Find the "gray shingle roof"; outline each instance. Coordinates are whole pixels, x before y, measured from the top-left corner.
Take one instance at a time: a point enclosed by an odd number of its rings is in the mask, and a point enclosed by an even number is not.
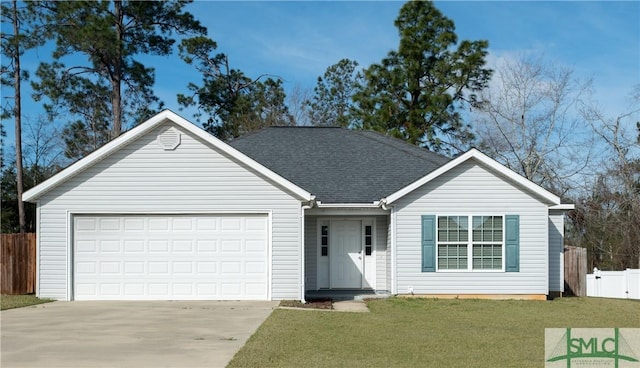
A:
[[[408,144],[400,140],[371,131],[357,131],[339,128],[317,127],[269,127],[233,140],[229,144],[266,167],[316,196],[316,199],[324,203],[371,203],[391,194],[443,165],[451,159],[416,146]]]

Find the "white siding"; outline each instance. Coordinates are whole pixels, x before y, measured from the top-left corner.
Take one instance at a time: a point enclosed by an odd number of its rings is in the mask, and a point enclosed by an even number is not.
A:
[[[564,291],[564,260],[563,256],[564,252],[564,213],[561,211],[555,211],[551,210],[549,217],[549,291]]]
[[[70,282],[67,271],[70,264],[68,236],[71,230],[69,213],[223,213],[228,212],[271,213],[272,256],[271,285],[272,299],[300,299],[300,202],[289,194],[185,131],[174,125],[182,134],[182,142],[174,151],[164,151],[156,141],[157,135],[171,123],[165,123],[45,194],[39,200],[40,219],[39,228],[39,296],[63,299],[71,297],[67,286]]]
[[[396,202],[397,216],[396,242],[397,246],[397,285],[399,294],[406,294],[411,286],[416,294],[547,294],[548,286],[548,210],[546,205],[523,190],[478,164],[474,160],[463,163],[400,199]],[[437,215],[453,215],[516,214],[520,216],[520,272],[421,272],[421,215]]]

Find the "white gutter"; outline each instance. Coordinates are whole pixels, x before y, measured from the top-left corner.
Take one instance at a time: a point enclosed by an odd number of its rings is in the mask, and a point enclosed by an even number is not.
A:
[[[391,206],[390,210],[390,236],[391,258],[391,277],[390,284],[391,282],[390,290],[392,295],[397,295],[397,288],[396,265],[396,213],[395,206]]]
[[[391,280],[389,280],[390,284],[388,287],[392,295],[397,295],[396,272],[396,214],[395,205],[388,206],[387,204],[386,197],[378,201],[380,208],[386,211],[390,211],[390,220],[389,224],[390,228],[390,237],[388,247],[390,248],[391,266]]]
[[[301,224],[301,263],[300,270],[301,268],[300,285],[300,299],[302,303],[305,303],[305,292],[306,287],[305,283],[306,273],[305,267],[306,257],[305,250],[306,246],[305,227],[305,210],[312,208],[314,206],[314,202],[312,201],[307,204],[302,205],[301,208],[300,222]]]
[[[554,205],[549,207],[550,210],[573,210],[575,209],[575,205],[573,204],[557,204],[559,205]]]
[[[376,201],[371,203],[329,203],[325,204],[318,200],[315,207],[320,208],[376,208],[380,207],[380,201]]]

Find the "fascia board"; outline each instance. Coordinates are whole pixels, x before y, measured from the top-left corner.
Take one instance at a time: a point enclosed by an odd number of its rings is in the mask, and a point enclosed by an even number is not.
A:
[[[564,204],[560,204],[552,206],[549,207],[550,210],[565,210],[563,211],[570,210],[574,210],[575,208],[575,204],[563,203]]]

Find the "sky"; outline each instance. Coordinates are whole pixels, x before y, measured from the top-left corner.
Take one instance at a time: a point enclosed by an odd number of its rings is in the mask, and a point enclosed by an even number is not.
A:
[[[187,7],[208,29],[209,36],[218,43],[218,51],[228,55],[231,66],[252,77],[267,73],[282,78],[288,93],[297,88],[311,91],[326,68],[344,58],[355,60],[363,67],[379,62],[393,49],[397,49],[399,38],[394,22],[404,2],[388,1],[336,1],[236,2],[196,1]],[[540,56],[556,65],[573,69],[575,77],[582,80],[592,79],[595,100],[606,114],[613,116],[630,110],[630,95],[634,86],[640,84],[640,2],[590,1],[519,2],[513,1],[435,1],[436,5],[444,15],[454,21],[459,40],[489,40],[489,66],[523,55]],[[175,94],[187,92],[186,86],[190,82],[200,83],[201,78],[193,67],[186,65],[176,53],[168,57],[148,57],[141,60],[156,68],[155,91],[168,108],[195,122],[189,111],[181,111]],[[34,75],[37,64],[50,58],[51,47],[44,47],[26,53],[23,64]],[[34,120],[43,110],[29,99],[29,89],[25,86],[25,123]],[[14,144],[13,121],[2,121],[8,134],[4,143],[8,148]],[[13,94],[3,88],[3,99]]]

